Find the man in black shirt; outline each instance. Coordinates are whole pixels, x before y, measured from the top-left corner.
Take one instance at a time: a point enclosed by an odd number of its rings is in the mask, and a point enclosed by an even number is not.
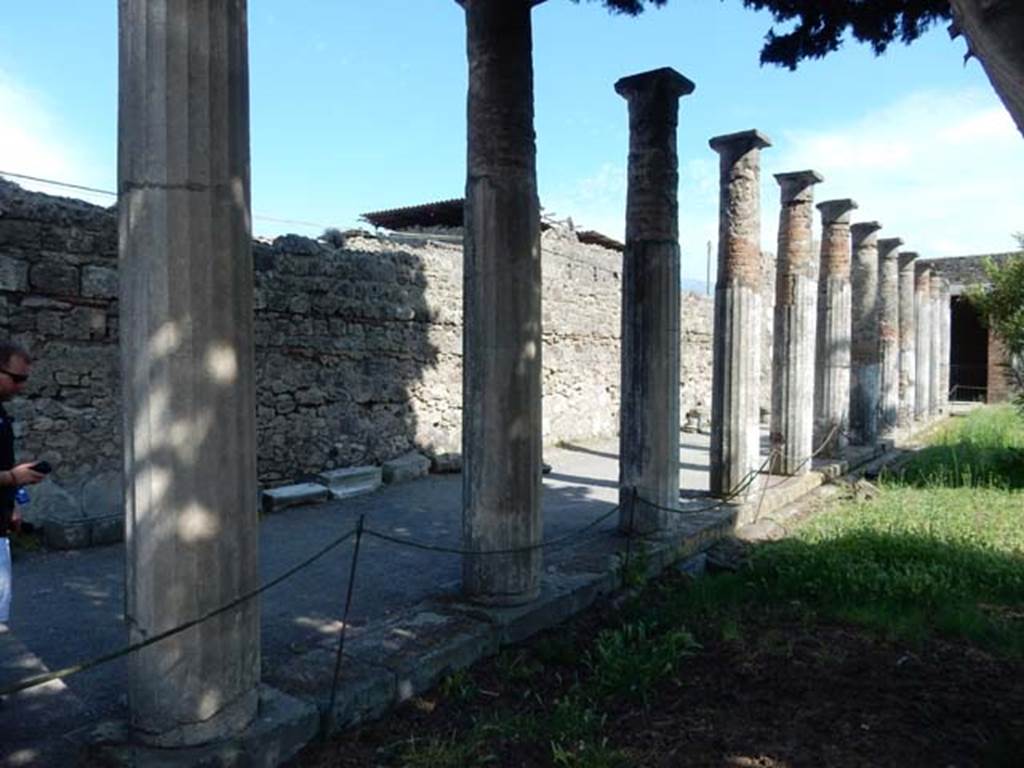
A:
[[[32,463],[15,464],[13,420],[2,406],[4,402],[21,393],[29,377],[32,358],[22,346],[9,342],[0,342],[0,536],[8,536],[15,505],[15,496],[18,487],[38,483],[44,478],[43,474],[32,469]]]

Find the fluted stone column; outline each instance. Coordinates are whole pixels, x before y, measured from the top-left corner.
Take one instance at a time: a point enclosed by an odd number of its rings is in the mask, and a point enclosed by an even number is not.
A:
[[[796,172],[775,174],[781,189],[781,202],[777,260],[773,344],[771,441],[774,452],[772,471],[778,474],[804,474],[810,470],[813,437],[816,310],[818,265],[812,251],[813,225],[813,186],[824,178],[813,170]]]
[[[839,458],[847,443],[849,405],[851,310],[851,249],[850,214],[858,205],[850,198],[824,201],[817,206],[822,218],[822,230],[817,309],[816,341],[815,390],[814,398],[815,422],[813,443],[824,457]]]
[[[941,340],[942,336],[941,303],[942,278],[933,270],[930,282],[930,297],[931,327],[930,342],[931,348],[930,369],[929,414],[934,417],[941,412],[941,395],[942,391],[941,376],[942,347]]]
[[[915,410],[916,344],[915,281],[915,264],[918,253],[905,251],[899,254],[898,266],[899,272],[899,392],[898,425],[902,430],[912,426]]]
[[[253,266],[251,254],[247,24],[245,0],[193,3],[170,0],[119,0],[119,227],[121,342],[126,523],[126,615],[131,642],[141,641],[225,605],[259,584],[253,333]],[[242,730],[256,716],[260,663],[259,602],[255,599],[129,656],[128,700],[131,724],[139,740],[164,747],[195,745]]]
[[[939,375],[940,384],[939,397],[939,407],[942,412],[948,412],[949,406],[950,375],[951,315],[951,302],[950,283],[944,278],[939,298],[940,336],[940,352]]]
[[[881,226],[877,221],[854,223],[851,228],[852,248],[851,374],[850,411],[851,442],[858,445],[873,445],[877,440],[879,433],[880,384],[878,260],[877,233]]]
[[[899,404],[899,279],[898,248],[903,242],[901,238],[881,238],[877,240],[879,257],[878,301],[879,321],[879,361],[880,383],[879,412],[879,430],[882,435],[891,436],[897,427]]]
[[[932,329],[931,270],[926,267],[915,270],[915,317],[916,323],[915,334],[916,338],[915,361],[915,419],[926,420],[930,415],[931,389],[931,345]]]
[[[759,404],[761,309],[760,202],[760,150],[771,145],[762,133],[752,130],[712,138],[708,144],[720,155],[720,194],[718,264],[715,294],[710,475],[710,490],[714,495],[725,496],[740,492],[741,486],[760,464]]]
[[[659,508],[677,509],[679,496],[680,258],[678,235],[678,170],[676,140],[679,98],[693,91],[694,84],[672,69],[662,68],[618,80],[614,89],[628,101],[630,132],[625,252],[623,258],[622,304],[620,446],[620,531],[647,533],[667,528],[678,520],[678,516]]]
[[[463,556],[463,590],[470,599],[491,604],[514,604],[534,599],[540,590],[541,550],[534,548],[542,538],[541,489],[541,348],[541,266],[534,134],[531,11],[534,0],[463,0],[467,24],[468,88],[468,146],[464,246],[463,415],[463,548],[480,552],[524,548],[520,552]]]

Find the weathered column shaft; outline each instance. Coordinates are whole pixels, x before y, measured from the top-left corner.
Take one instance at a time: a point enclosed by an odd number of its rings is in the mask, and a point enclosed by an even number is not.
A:
[[[824,179],[814,170],[775,175],[781,187],[781,202],[777,260],[773,344],[771,440],[774,455],[771,471],[781,474],[803,474],[810,470],[813,447],[814,386],[817,282],[818,265],[812,250],[813,224],[813,188]]]
[[[931,270],[926,267],[915,270],[915,315],[916,323],[915,334],[916,338],[915,353],[915,418],[920,420],[927,419],[930,413],[931,383],[931,341],[932,331]]]
[[[463,556],[463,590],[473,600],[497,604],[526,602],[537,595],[540,587],[542,522],[541,505],[541,266],[533,116],[531,0],[464,0],[467,27],[468,83],[468,147],[464,247],[463,410],[463,547],[479,552],[524,548],[522,552]]]
[[[720,156],[720,194],[718,264],[715,294],[710,477],[710,489],[713,494],[723,496],[743,493],[742,485],[759,466],[760,456],[759,423],[759,402],[761,315],[761,285],[759,169],[760,149],[770,146],[770,141],[756,130],[715,137],[708,143]]]
[[[853,256],[852,260],[851,361],[850,422],[851,442],[860,445],[871,445],[877,441],[879,430],[878,422],[880,394],[878,258],[877,232],[881,227],[877,222],[854,223],[851,228]]]
[[[850,213],[858,206],[852,199],[824,201],[818,205],[822,219],[822,231],[817,310],[815,384],[814,404],[815,420],[813,443],[823,457],[838,458],[847,444],[849,401],[851,306],[851,252]]]
[[[941,409],[941,394],[942,390],[941,377],[942,347],[941,340],[942,336],[941,303],[942,278],[933,270],[930,282],[930,303],[931,323],[930,344],[931,348],[930,357],[930,375],[929,412],[932,417],[938,415]]]
[[[625,251],[623,262],[621,337],[620,484],[620,530],[647,533],[667,528],[679,518],[666,510],[679,508],[680,260],[678,237],[678,171],[676,137],[679,97],[693,91],[693,83],[667,67],[618,80],[614,89],[628,101],[630,133]]]
[[[948,412],[950,388],[951,304],[950,283],[943,279],[940,295],[940,306],[939,310],[940,322],[940,354],[939,377],[940,381],[939,400],[940,409],[944,412]]]
[[[899,256],[899,389],[898,427],[905,429],[912,424],[916,407],[915,400],[916,317],[915,308],[915,262],[918,254],[912,252],[902,252]]]
[[[878,300],[879,322],[879,370],[880,374],[879,427],[881,434],[891,436],[897,427],[899,404],[899,351],[900,347],[899,328],[899,276],[898,249],[903,241],[899,238],[882,238],[877,240],[879,256],[879,295]]]
[[[259,585],[253,329],[253,267],[251,253],[247,25],[245,0],[185,4],[174,0],[119,0],[119,171],[120,331],[124,428],[127,620],[131,642],[141,641],[220,607]],[[256,714],[260,663],[259,602],[253,600],[130,656],[128,696],[131,723],[141,741],[168,747],[198,744],[244,729]]]

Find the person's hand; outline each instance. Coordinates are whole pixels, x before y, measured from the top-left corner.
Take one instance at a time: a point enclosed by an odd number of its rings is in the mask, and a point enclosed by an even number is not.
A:
[[[19,464],[10,470],[12,476],[14,480],[14,485],[19,486],[30,485],[38,483],[45,478],[45,474],[35,471],[32,467],[35,462]]]

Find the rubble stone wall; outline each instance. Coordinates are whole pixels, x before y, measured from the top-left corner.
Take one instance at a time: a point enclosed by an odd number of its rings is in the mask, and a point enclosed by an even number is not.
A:
[[[340,247],[293,234],[254,244],[258,457],[260,483],[275,486],[332,467],[379,463],[413,449],[432,454],[460,451],[462,262],[460,243],[424,237],[386,238],[365,233],[349,235]],[[37,358],[25,398],[9,406],[19,421],[19,451],[26,457],[47,458],[56,468],[53,478],[72,498],[83,499],[91,482],[109,488],[120,471],[120,431],[116,217],[114,211],[75,200],[25,191],[0,180],[0,333],[27,345]],[[577,441],[618,432],[621,254],[578,241],[570,229],[555,227],[543,234],[544,442]],[[686,293],[682,300],[682,409],[710,413],[712,301],[707,297]]]

